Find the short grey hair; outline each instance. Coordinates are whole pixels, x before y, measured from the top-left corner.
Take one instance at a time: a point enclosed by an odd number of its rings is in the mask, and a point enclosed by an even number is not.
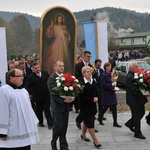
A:
[[[131,67],[132,69],[134,65],[137,65],[137,62],[133,61],[128,63],[130,64],[128,65],[129,67],[129,71]]]
[[[82,75],[88,70],[86,69],[91,69],[92,70],[90,66],[84,66],[82,69]]]

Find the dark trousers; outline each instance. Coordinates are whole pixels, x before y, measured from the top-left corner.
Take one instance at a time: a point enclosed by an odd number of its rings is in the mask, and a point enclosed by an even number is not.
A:
[[[26,147],[22,147],[12,148],[0,148],[0,150],[30,150],[30,146],[24,146]]]
[[[36,101],[36,114],[39,120],[40,121],[38,122],[43,124],[43,110],[47,121],[48,126],[51,126],[53,124],[53,120],[50,110],[50,101],[48,100],[44,102],[40,101]]]
[[[112,112],[112,116],[113,116],[114,123],[117,123],[117,109],[116,105],[111,105],[113,106],[102,106],[100,112],[99,117],[99,121],[102,121],[103,116],[108,109],[109,108],[111,108]]]
[[[145,109],[144,105],[138,105],[134,106],[130,106],[131,112],[131,119],[130,119],[125,123],[128,124],[130,126],[135,127],[135,133],[140,133],[141,131],[141,120],[145,113]]]
[[[74,105],[75,110],[79,110],[79,98],[77,96],[74,101],[71,103],[70,104],[72,109],[73,105]]]
[[[52,150],[57,150],[57,140],[59,137],[60,145],[60,150],[68,150],[68,144],[66,139],[66,135],[68,126],[69,113],[67,112],[63,112],[65,113],[53,113],[53,118],[54,124],[52,136],[51,147],[52,145]]]
[[[76,118],[76,122],[81,123],[82,123],[83,119],[83,115],[81,109],[77,117]]]

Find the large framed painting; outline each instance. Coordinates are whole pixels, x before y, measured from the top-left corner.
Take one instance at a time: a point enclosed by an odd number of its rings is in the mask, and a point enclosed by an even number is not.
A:
[[[50,75],[55,72],[54,71],[54,63],[59,60],[64,62],[65,68],[65,72],[74,73],[74,67],[76,51],[76,40],[77,34],[76,36],[77,30],[77,22],[75,17],[73,13],[66,8],[64,7],[59,6],[55,6],[48,9],[43,13],[40,24],[40,63],[42,70],[44,70],[48,71]]]

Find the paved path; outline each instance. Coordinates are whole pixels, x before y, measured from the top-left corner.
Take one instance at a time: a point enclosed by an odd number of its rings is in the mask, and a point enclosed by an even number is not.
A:
[[[112,122],[113,122],[112,117],[112,113],[111,115],[108,111],[105,115],[106,119],[108,120],[104,121],[105,125],[103,126],[99,125],[98,121],[95,122],[95,128],[100,132],[96,133],[96,134],[99,140],[101,141],[102,147],[101,149],[106,150],[150,150],[150,126],[147,125],[145,121],[145,116],[142,120],[142,131],[145,136],[146,136],[146,140],[142,140],[135,138],[134,138],[133,134],[124,124],[130,117],[130,112],[118,113],[118,123],[122,125],[122,128],[119,128],[113,127]],[[89,142],[82,141],[80,138],[81,132],[82,131],[78,129],[75,124],[75,119],[77,115],[76,113],[72,112],[70,112],[69,126],[68,129],[67,138],[69,145],[69,149],[72,150],[94,150],[96,149],[93,144],[92,140]],[[37,144],[32,146],[32,150],[51,150],[51,146],[50,145],[52,130],[48,130],[46,127],[42,128],[39,127],[40,138],[40,142]],[[90,138],[91,139],[89,135],[86,136]],[[147,116],[148,112],[146,112]],[[46,121],[44,124],[46,125]]]

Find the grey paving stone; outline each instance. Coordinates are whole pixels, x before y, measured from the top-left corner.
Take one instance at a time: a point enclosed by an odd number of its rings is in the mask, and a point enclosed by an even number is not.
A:
[[[95,121],[95,127],[99,132],[95,134],[100,141],[102,145],[102,150],[150,150],[150,126],[146,125],[145,117],[143,117],[142,122],[142,133],[146,136],[146,140],[142,140],[135,138],[134,137],[134,133],[131,132],[124,124],[130,117],[131,116],[130,112],[126,112],[122,113],[118,113],[118,123],[123,126],[120,128],[113,127],[113,123],[112,114],[108,113],[104,114],[107,119],[108,120],[104,121],[105,126],[99,125],[98,121]],[[88,132],[87,137],[91,139],[91,142],[87,142],[83,141],[80,139],[81,131],[76,127],[75,120],[77,114],[73,112],[70,112],[69,123],[67,135],[67,139],[69,144],[69,149],[72,150],[94,150],[96,149],[93,144],[92,139],[89,134]],[[38,144],[32,145],[32,150],[51,150],[51,146],[50,144],[52,136],[52,130],[48,130],[46,124],[46,120],[44,119],[45,128],[38,127],[40,136],[40,141]],[[146,116],[147,114],[149,112],[146,112]]]

